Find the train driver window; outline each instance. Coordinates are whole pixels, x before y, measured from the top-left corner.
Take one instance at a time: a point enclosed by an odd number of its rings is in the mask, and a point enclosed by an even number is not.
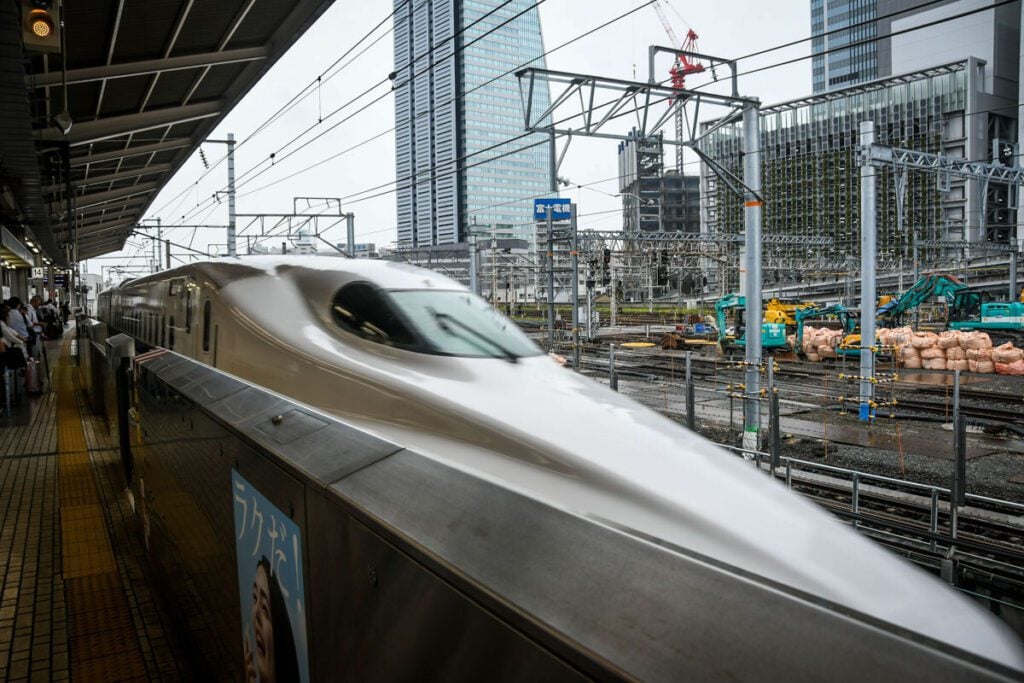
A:
[[[429,353],[466,357],[501,358],[513,362],[520,357],[540,355],[543,351],[512,323],[481,298],[466,291],[413,289],[388,291],[387,296],[409,324],[424,341]]]
[[[413,349],[421,344],[385,295],[378,287],[366,282],[355,282],[342,287],[335,295],[332,305],[333,320],[342,328],[366,339],[387,345]]]
[[[210,348],[211,318],[211,301],[209,300],[204,301],[203,314],[202,347],[204,352],[208,352]]]

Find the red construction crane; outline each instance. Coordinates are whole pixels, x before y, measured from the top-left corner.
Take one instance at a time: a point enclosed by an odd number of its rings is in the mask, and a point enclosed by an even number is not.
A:
[[[681,52],[677,54],[677,58],[670,70],[672,87],[680,89],[685,88],[685,77],[688,74],[703,72],[705,67],[697,60],[691,61],[683,52],[698,52],[697,44],[698,36],[691,28],[686,35],[686,39],[680,48]],[[660,2],[655,2],[653,6],[672,44],[677,46],[680,42],[665,14]]]
[[[687,74],[698,73],[704,71],[705,66],[695,59],[691,61],[684,52],[696,52],[698,35],[691,29],[687,33],[686,39],[681,48],[682,52],[677,55],[677,60],[670,69],[670,73],[673,87],[681,89],[685,88],[685,77]]]
[[[704,71],[705,66],[695,59],[691,60],[684,52],[697,52],[697,43],[698,35],[690,28],[670,70],[672,88],[685,89],[685,75]],[[675,11],[665,0],[657,0],[653,6],[673,46],[681,44],[662,8],[662,2]],[[675,135],[677,141],[682,141],[685,133],[682,107],[676,109],[675,116]],[[684,166],[684,147],[676,144],[676,168],[681,173]]]

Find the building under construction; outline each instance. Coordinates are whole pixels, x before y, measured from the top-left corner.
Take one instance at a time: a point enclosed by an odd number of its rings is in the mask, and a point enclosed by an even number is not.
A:
[[[861,121],[874,121],[877,143],[979,161],[991,161],[994,141],[1016,141],[1017,101],[1006,93],[997,94],[986,62],[973,58],[942,66],[763,108],[760,113],[764,234],[832,239],[830,247],[765,245],[764,251],[764,280],[766,288],[848,269],[860,254],[860,201],[859,128]],[[1008,186],[917,171],[906,172],[901,213],[898,209],[897,174],[888,169],[878,170],[877,245],[879,272],[911,269],[913,239],[1005,243],[1016,239],[1014,204]],[[701,165],[702,231],[709,234],[741,233],[743,225],[743,199],[706,164]],[[742,178],[742,126],[737,122],[710,132],[700,145],[703,152],[738,178]],[[725,278],[712,291],[737,289],[738,274],[716,264],[708,264],[709,279]],[[949,256],[948,250],[924,245],[919,252],[924,263],[936,263]]]
[[[619,191],[622,198],[623,212],[623,230],[628,233],[639,232],[676,232],[697,233],[700,228],[699,203],[699,178],[694,175],[683,175],[676,169],[665,169],[663,135],[659,134],[644,138],[634,129],[630,134],[630,139],[620,142],[618,147]]]

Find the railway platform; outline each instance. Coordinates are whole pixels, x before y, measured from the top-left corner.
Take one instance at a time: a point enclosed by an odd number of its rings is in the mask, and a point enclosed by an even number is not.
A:
[[[77,681],[170,680],[188,674],[180,668],[189,659],[173,643],[168,615],[160,604],[147,569],[137,523],[125,486],[114,437],[109,436],[103,418],[94,417],[83,402],[74,370],[73,326],[63,340],[46,342],[49,364],[41,394],[28,395],[20,388],[9,414],[0,416],[0,680],[72,680]]]

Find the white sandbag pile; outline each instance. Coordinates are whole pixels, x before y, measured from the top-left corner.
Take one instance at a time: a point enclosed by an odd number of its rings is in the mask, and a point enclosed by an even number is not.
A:
[[[1008,375],[1024,376],[1024,350],[1015,347],[1009,342],[991,350],[991,355],[996,373]]]
[[[905,344],[909,343],[913,335],[913,330],[909,327],[904,327],[900,328],[881,328],[877,330],[876,336],[881,346],[888,347],[897,348]]]
[[[805,325],[801,350],[807,359],[814,362],[818,362],[824,358],[829,358],[833,359],[837,357],[836,348],[842,340],[844,333],[840,330],[836,330],[828,328],[815,328]]]
[[[908,343],[898,345],[897,358],[906,369],[959,370],[965,372],[992,373],[1024,375],[1024,350],[1016,348],[1010,342],[994,348],[990,336],[983,332],[946,331],[938,335],[931,333],[914,333]]]
[[[1010,342],[994,348],[990,336],[984,332],[945,331],[940,334],[929,332],[916,332],[908,327],[891,329],[883,328],[876,332],[880,346],[893,349],[899,364],[906,369],[957,370],[964,372],[993,373],[1024,376],[1024,350],[1015,347]],[[805,327],[802,351],[808,360],[817,361],[828,358],[837,358],[836,349],[843,339],[844,333],[838,329]]]

